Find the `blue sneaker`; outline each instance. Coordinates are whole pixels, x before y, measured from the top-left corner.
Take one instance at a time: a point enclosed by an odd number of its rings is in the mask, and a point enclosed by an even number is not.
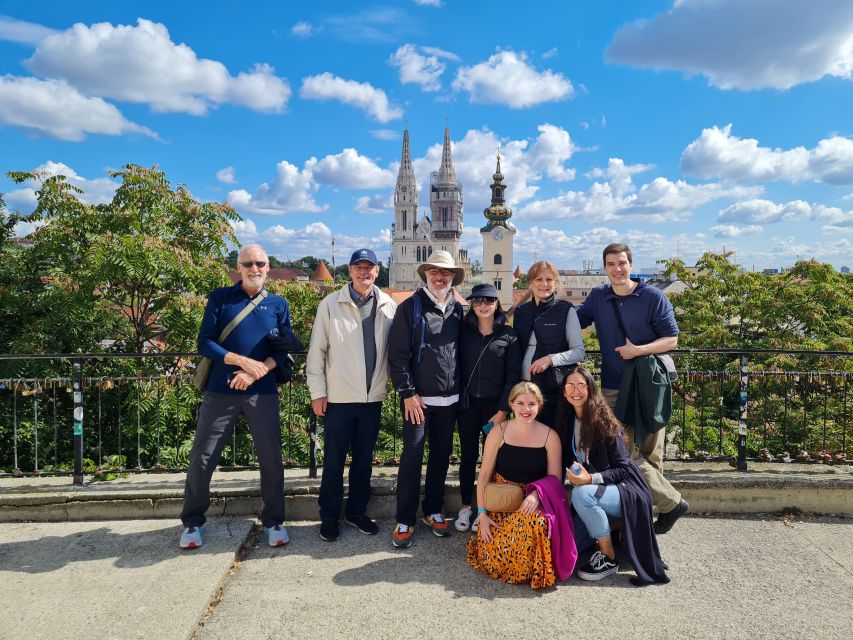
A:
[[[192,549],[201,547],[203,543],[202,536],[202,527],[188,527],[183,530],[180,539],[180,549]]]
[[[267,538],[269,546],[273,547],[277,547],[285,545],[290,540],[286,528],[282,525],[276,525],[273,527],[264,527],[264,533]]]

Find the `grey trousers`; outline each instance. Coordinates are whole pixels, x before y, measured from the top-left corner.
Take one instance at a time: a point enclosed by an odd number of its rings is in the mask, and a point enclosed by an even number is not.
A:
[[[272,527],[285,521],[285,508],[278,394],[222,394],[205,391],[199,410],[195,439],[190,455],[181,520],[186,527],[201,526],[207,521],[205,515],[210,503],[210,481],[225,446],[230,441],[237,418],[241,413],[246,416],[260,466],[262,505],[261,521],[265,527]]]
[[[659,513],[665,513],[670,511],[680,504],[681,495],[663,475],[663,463],[665,443],[665,428],[647,437],[645,441],[638,445],[634,443],[634,430],[632,426],[624,425],[626,447],[631,458],[639,468],[647,482],[652,496],[653,504]],[[619,390],[602,388],[602,392],[611,410],[615,410]]]

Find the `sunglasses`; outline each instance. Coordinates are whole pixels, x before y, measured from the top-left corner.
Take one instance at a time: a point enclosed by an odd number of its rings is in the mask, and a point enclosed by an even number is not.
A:
[[[472,306],[483,306],[490,305],[498,301],[494,298],[475,297],[470,300]]]
[[[253,265],[260,269],[260,268],[264,268],[267,264],[267,262],[258,260],[254,261],[248,260],[250,261],[240,261],[240,265],[245,268],[251,268]]]

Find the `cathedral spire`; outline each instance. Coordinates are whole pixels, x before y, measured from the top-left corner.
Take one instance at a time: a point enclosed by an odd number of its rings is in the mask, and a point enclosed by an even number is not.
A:
[[[401,160],[397,180],[397,190],[399,191],[401,187],[405,186],[411,189],[415,183],[415,179],[414,170],[412,165],[410,148],[409,135],[408,129],[405,129],[403,135],[403,143],[401,155]]]
[[[444,139],[441,164],[439,170],[439,184],[456,184],[456,176],[452,161],[451,152],[451,146],[449,128],[445,126],[444,133]]]
[[[483,213],[488,221],[483,230],[489,230],[496,226],[502,226],[507,228],[507,221],[512,215],[512,210],[505,205],[505,192],[506,186],[503,181],[504,177],[501,170],[500,159],[500,153],[498,150],[495,172],[493,176],[493,183],[490,185],[492,197],[490,206],[485,209]]]

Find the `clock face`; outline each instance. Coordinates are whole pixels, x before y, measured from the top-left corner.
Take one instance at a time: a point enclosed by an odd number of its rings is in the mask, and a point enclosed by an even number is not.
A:
[[[502,230],[498,228],[493,231],[492,235],[495,241],[500,241],[503,239],[504,235]]]
[[[405,193],[407,191],[407,187],[405,186],[403,186],[401,190],[401,191]]]

